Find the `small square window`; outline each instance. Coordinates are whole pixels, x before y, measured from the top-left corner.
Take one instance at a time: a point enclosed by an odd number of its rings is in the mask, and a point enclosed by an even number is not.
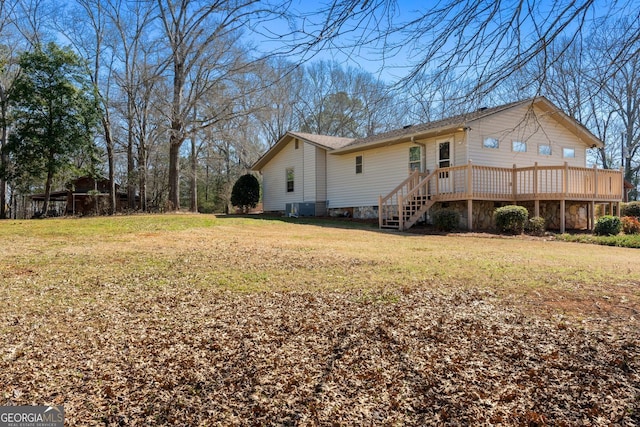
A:
[[[550,156],[552,153],[551,146],[546,144],[540,144],[538,147],[538,153],[539,155]]]
[[[563,148],[563,157],[566,158],[575,158],[575,149],[573,148]]]
[[[494,149],[498,149],[499,147],[499,139],[489,137],[484,139],[483,143],[483,147],[485,148]]]
[[[363,172],[363,156],[361,155],[355,157],[355,170],[356,174],[362,174]]]
[[[513,141],[512,144],[512,151],[515,152],[526,152],[527,150],[527,145],[525,142],[519,141]]]

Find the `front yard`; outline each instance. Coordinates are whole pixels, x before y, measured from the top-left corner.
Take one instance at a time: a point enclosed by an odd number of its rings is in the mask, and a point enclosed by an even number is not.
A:
[[[0,306],[0,388],[3,405],[61,404],[65,407],[66,425],[237,425],[260,424],[303,425],[330,424],[452,425],[487,424],[518,425],[640,425],[640,265],[637,250],[534,239],[492,238],[465,235],[431,236],[390,233],[354,224],[348,228],[325,222],[298,223],[275,220],[189,215],[164,215],[105,218],[1,222]]]

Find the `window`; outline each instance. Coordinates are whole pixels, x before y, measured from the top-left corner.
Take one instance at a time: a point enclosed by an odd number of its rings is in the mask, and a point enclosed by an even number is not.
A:
[[[541,144],[538,147],[538,154],[540,155],[549,156],[552,154],[551,145]]]
[[[494,149],[498,149],[499,147],[499,143],[498,139],[489,137],[488,137],[484,139],[483,143],[483,147],[485,148]]]
[[[355,157],[355,170],[356,174],[362,174],[363,172],[363,156],[361,155]]]
[[[450,143],[451,142],[448,141],[439,143],[438,148],[438,168],[447,168],[451,166],[450,149]]]
[[[527,150],[527,146],[525,142],[517,141],[513,141],[512,144],[512,151],[515,152],[526,152]]]
[[[563,148],[563,157],[566,158],[575,158],[575,149],[573,148]]]
[[[294,168],[287,168],[286,171],[286,184],[287,192],[294,192]]]
[[[409,150],[409,169],[410,171],[414,171],[416,170],[420,171],[421,167],[421,147],[417,146],[415,147],[410,147]]]

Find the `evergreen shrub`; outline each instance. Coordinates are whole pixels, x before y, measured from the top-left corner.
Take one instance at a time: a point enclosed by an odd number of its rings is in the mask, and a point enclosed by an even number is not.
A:
[[[524,230],[528,217],[528,211],[525,207],[514,205],[509,205],[496,209],[494,212],[494,216],[496,227],[499,231],[514,234],[521,234]]]

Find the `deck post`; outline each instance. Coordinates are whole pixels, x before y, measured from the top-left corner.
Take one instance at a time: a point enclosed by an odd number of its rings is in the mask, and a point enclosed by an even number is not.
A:
[[[379,199],[378,208],[379,224],[379,228],[382,228],[383,224],[383,212],[382,201],[382,197],[380,194]]]
[[[398,229],[399,231],[403,231],[404,214],[403,211],[404,210],[403,205],[403,198],[401,194],[398,194],[398,215],[399,213],[398,220]]]
[[[468,161],[467,170],[467,198],[470,199],[473,197],[473,172],[472,161],[470,160]]]
[[[566,199],[569,189],[569,185],[568,187],[569,179],[569,169],[568,162],[564,162],[563,190],[564,196]]]
[[[473,200],[468,198],[467,202],[468,230],[471,231],[473,230]]]
[[[595,200],[592,200],[590,204],[590,211],[589,216],[590,224],[589,228],[592,232],[595,228]]]
[[[538,190],[538,164],[536,161],[534,164],[533,187],[533,195],[535,199],[538,199],[538,194],[537,196]]]
[[[597,198],[598,194],[598,182],[597,165],[594,164],[593,169],[594,167],[594,199]]]
[[[539,217],[540,215],[540,203],[539,199],[536,198],[534,201],[534,215],[535,217]]]
[[[517,172],[516,168],[517,168],[516,164],[513,164],[512,177],[511,186],[512,184],[512,196],[514,203],[515,203],[517,195]]]
[[[565,201],[563,198],[560,202],[560,232],[561,234],[565,233],[565,225],[566,227],[565,220],[566,215],[565,210]]]

